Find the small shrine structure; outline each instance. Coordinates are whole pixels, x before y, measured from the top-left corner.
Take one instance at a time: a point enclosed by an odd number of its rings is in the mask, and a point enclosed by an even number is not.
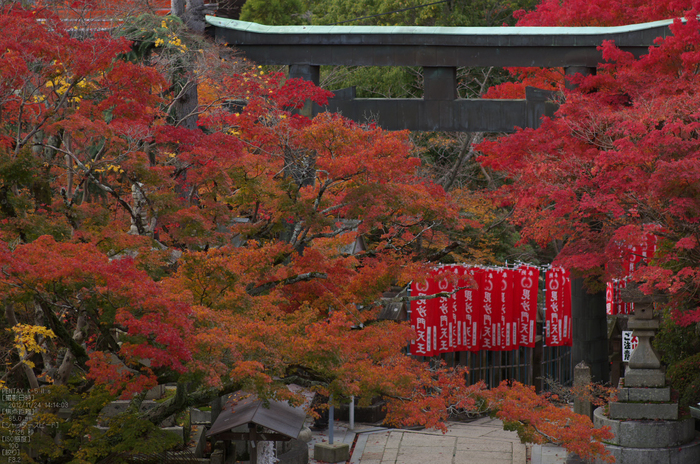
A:
[[[214,440],[221,440],[225,442],[238,441],[248,442],[250,453],[250,464],[257,464],[257,443],[265,441],[286,441],[298,438],[304,424],[306,414],[303,408],[290,406],[287,402],[277,401],[270,401],[266,403],[259,399],[255,395],[242,392],[236,392],[227,401],[206,436]],[[247,431],[239,431],[243,426],[247,426]]]

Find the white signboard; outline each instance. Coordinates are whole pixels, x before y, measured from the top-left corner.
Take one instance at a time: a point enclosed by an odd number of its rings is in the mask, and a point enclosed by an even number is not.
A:
[[[622,331],[622,362],[629,362],[631,355],[633,351],[636,347],[638,343],[638,338],[632,335],[632,331]]]

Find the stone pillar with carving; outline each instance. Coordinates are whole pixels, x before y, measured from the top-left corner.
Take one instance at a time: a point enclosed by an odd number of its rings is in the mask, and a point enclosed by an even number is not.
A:
[[[666,301],[664,295],[645,295],[634,284],[629,284],[622,292],[622,300],[635,304],[635,312],[628,322],[628,327],[638,339],[638,344],[632,354],[619,388],[617,401],[609,403],[607,414],[604,408],[598,408],[594,413],[594,423],[597,427],[609,426],[615,436],[606,447],[615,458],[617,464],[643,464],[662,463],[687,464],[700,462],[700,439],[696,438],[693,418],[679,418],[679,404],[671,401],[670,388],[666,384],[666,376],[659,357],[651,342],[660,325],[659,316],[654,314],[654,303]]]

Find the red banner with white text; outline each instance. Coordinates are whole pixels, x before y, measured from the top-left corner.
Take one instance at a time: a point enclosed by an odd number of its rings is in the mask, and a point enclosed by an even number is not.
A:
[[[482,304],[481,335],[481,342],[482,350],[495,350],[495,341],[496,320],[497,312],[495,312],[494,298],[497,290],[496,271],[491,269],[485,269],[483,277],[483,291],[481,292]]]
[[[516,309],[515,313],[519,315],[517,332],[518,334],[518,342],[520,346],[531,347],[535,346],[537,310],[537,303],[539,275],[539,269],[533,266],[520,266],[516,271],[514,295]]]
[[[411,347],[411,354],[419,356],[432,356],[437,353],[432,349],[433,331],[434,299],[416,299],[411,304],[411,325],[416,333],[416,338]],[[433,279],[427,279],[424,281],[414,281],[411,286],[411,295],[418,297],[425,297],[436,293],[437,286]]]
[[[515,268],[486,268],[463,265],[449,265],[433,270],[425,281],[414,281],[411,286],[411,297],[419,297],[411,302],[411,324],[415,331],[416,338],[411,345],[411,354],[419,356],[432,356],[448,352],[489,350],[496,351],[514,350],[520,347],[533,347],[536,341],[540,269],[530,265],[522,265]],[[546,272],[545,325],[547,329],[545,340],[548,346],[572,345],[571,296],[571,283],[569,273],[561,268],[554,268]]]
[[[624,275],[629,276],[637,269],[652,259],[657,249],[658,236],[653,233],[647,232],[639,243],[627,247],[621,251],[622,264]],[[624,303],[621,297],[621,290],[625,288],[628,281],[628,277],[620,279],[613,279],[607,283],[606,294],[606,310],[608,315],[625,315],[634,313],[634,303]]]
[[[546,272],[545,333],[545,344],[548,346],[571,346],[571,294],[570,277],[567,271],[561,268],[552,268]]]
[[[484,270],[479,268],[465,268],[465,283],[471,288],[464,290],[464,302],[465,322],[463,332],[463,343],[467,351],[477,352],[481,350],[481,333],[483,321],[483,298]]]

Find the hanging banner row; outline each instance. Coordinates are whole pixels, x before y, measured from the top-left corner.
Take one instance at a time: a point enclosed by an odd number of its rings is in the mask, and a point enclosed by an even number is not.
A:
[[[649,260],[653,258],[658,248],[658,238],[655,234],[648,233],[640,244],[628,247],[622,254],[623,270],[623,274],[629,276],[640,266],[647,264]],[[631,314],[634,312],[634,303],[628,303],[623,301],[621,295],[622,289],[626,288],[628,282],[628,278],[616,279],[607,282],[606,295],[606,311],[608,315]]]
[[[431,277],[423,281],[414,281],[411,286],[411,296],[428,297],[442,293],[451,293],[456,288],[469,287],[457,291],[448,296],[412,300],[411,305],[411,324],[416,333],[416,338],[411,345],[411,354],[419,356],[431,356],[454,351],[479,351],[483,350],[502,351],[515,350],[521,346],[530,347],[535,346],[540,269],[533,266],[523,265],[516,268],[497,268],[493,269],[460,265],[443,266],[432,272]],[[561,268],[552,268],[545,273],[545,342],[547,346],[571,346],[571,284],[569,272]]]

